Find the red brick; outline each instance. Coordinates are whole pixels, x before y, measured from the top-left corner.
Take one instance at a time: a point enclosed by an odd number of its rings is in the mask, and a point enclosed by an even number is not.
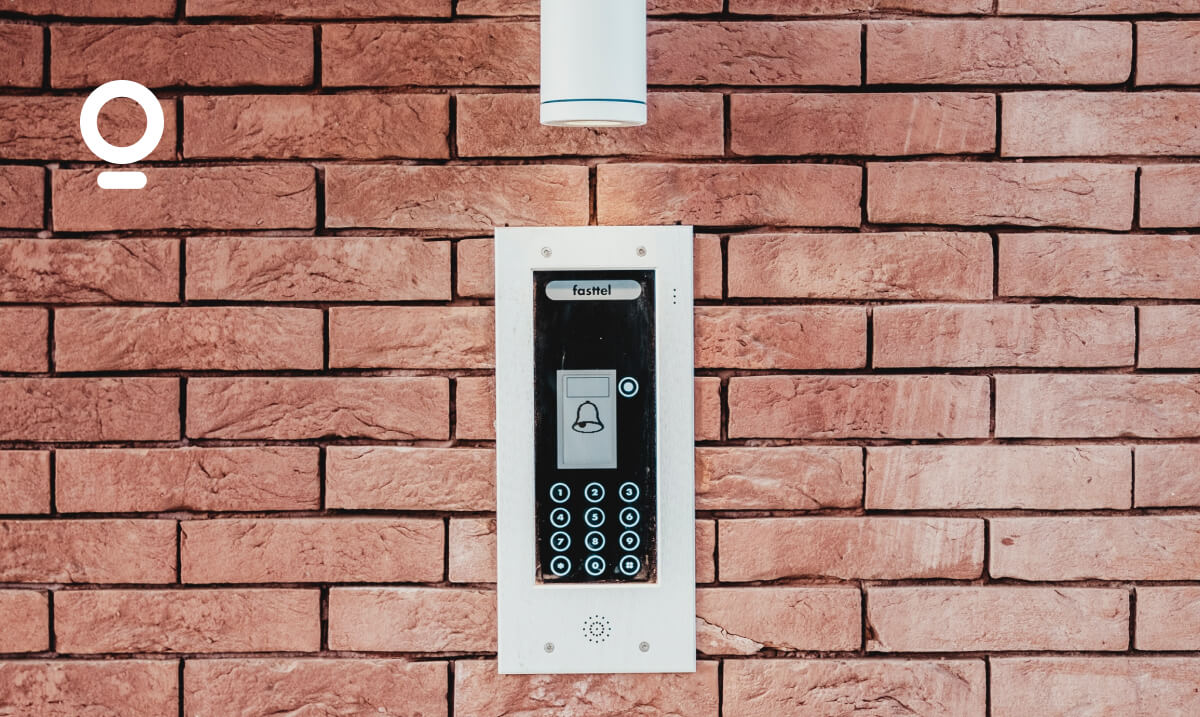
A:
[[[55,314],[55,364],[58,371],[132,371],[161,369],[251,371],[296,369],[301,370],[321,370],[324,359],[324,313],[317,309],[237,307],[140,308],[89,308],[62,309]]]
[[[314,33],[311,27],[276,25],[115,25],[111,26],[55,25],[50,30],[51,60],[50,82],[53,87],[95,87],[114,79],[131,79],[149,87],[182,86],[193,87],[302,86],[312,84],[314,76]]]
[[[88,714],[130,717],[159,717],[175,713],[178,708],[178,664],[174,661],[152,660],[50,661],[21,660],[0,662],[0,702],[15,715],[37,715],[41,717],[77,717]],[[143,4],[123,1],[122,5],[136,6]]]
[[[50,643],[50,632],[47,593],[25,590],[0,590],[0,614],[5,615],[5,630],[0,636],[0,653],[37,652],[48,650]],[[0,688],[0,704],[11,705],[4,697],[2,685]],[[4,684],[0,677],[0,685]]]
[[[1174,587],[1137,587],[1135,650],[1200,650],[1200,587],[1192,586]]]
[[[1137,42],[1136,84],[1141,85],[1187,85],[1195,83],[1195,79],[1200,72],[1200,21],[1174,21],[1170,22],[1140,22],[1136,24]]]
[[[537,22],[457,23],[373,24],[334,24],[323,27],[321,44],[322,82],[325,87],[352,86],[423,86],[498,85],[533,86],[538,82],[539,54],[539,34]]]
[[[0,336],[4,336],[4,343],[0,345],[0,372],[29,373],[45,372],[48,368],[48,313],[45,309],[35,308],[0,308]]]
[[[326,505],[331,508],[382,510],[460,511],[494,511],[496,506],[496,475],[495,452],[490,449],[459,448],[353,447],[328,447],[326,461]]]
[[[1200,237],[1157,235],[1004,234],[999,241],[999,294],[1007,296],[1062,296],[1128,298],[1145,297],[1186,299],[1200,297],[1200,271],[1196,263],[1200,258]]]
[[[1200,710],[1200,692],[1195,688],[1200,676],[1200,661],[1194,658],[1088,657],[1015,657],[991,660],[991,714],[995,717],[1021,717],[1034,714],[1044,717],[1071,717],[1085,713],[1140,716],[1193,714]]]
[[[306,712],[353,715],[419,715],[423,717],[445,717],[447,713],[447,662],[413,662],[391,659],[219,659],[187,660],[184,667],[184,715],[277,715]]]
[[[452,583],[487,583],[496,581],[496,518],[454,518],[449,521],[448,578]]]
[[[458,0],[456,11],[457,16],[537,16],[539,12],[539,0]],[[701,14],[718,13],[722,11],[723,0],[648,0],[647,6],[648,13],[652,15],[679,14]]]
[[[1159,305],[1139,307],[1139,331],[1138,366],[1142,368],[1200,368],[1200,307]]]
[[[753,655],[765,649],[787,651],[817,650],[834,651],[859,649],[862,637],[861,612],[861,593],[854,587],[815,588],[765,587],[761,588],[704,588],[697,591],[697,639],[699,652],[710,655]]]
[[[328,643],[331,650],[403,652],[492,652],[496,651],[496,595],[490,590],[403,587],[399,588],[334,588],[329,592]]]
[[[199,653],[317,651],[320,646],[320,595],[318,590],[288,589],[209,589],[205,590],[95,590],[59,592],[55,594],[55,628],[58,652],[84,654],[113,653]]]
[[[1043,510],[1130,509],[1131,463],[1129,448],[1119,446],[906,446],[902,447],[871,447],[867,449],[866,488],[866,509],[874,510],[1026,509]]]
[[[70,240],[0,239],[0,301],[19,302],[89,303],[138,302],[166,302],[179,300],[179,246],[177,241],[164,239]]]
[[[719,378],[713,377],[696,377],[694,381],[694,427],[695,441],[716,441],[721,440],[722,425],[722,413],[721,382]]]
[[[120,17],[139,18],[169,18],[174,16],[177,0],[6,0],[5,10],[34,15],[59,15],[69,17],[116,18]]]
[[[1134,504],[1138,507],[1200,506],[1200,445],[1140,445],[1135,448],[1135,463]]]
[[[456,379],[456,438],[470,440],[495,440],[494,422],[495,416],[495,386],[493,377],[462,377]],[[721,438],[721,408],[720,379],[716,377],[696,377],[694,387],[695,437],[696,441],[715,441]]]
[[[464,660],[455,663],[454,714],[476,717],[502,717],[519,714],[523,717],[560,717],[568,715],[586,715],[590,717],[622,717],[635,714],[654,715],[687,715],[691,717],[717,717],[719,710],[719,675],[716,661],[698,661],[695,673],[637,675],[633,674],[501,675],[493,661]]]
[[[233,448],[111,449],[60,450],[56,452],[56,503],[58,510],[66,513],[117,512],[313,510],[320,508],[319,450],[315,447],[278,446]]]
[[[241,519],[183,521],[181,540],[182,582],[191,583],[402,582],[430,582],[440,580],[443,574],[444,530],[442,519],[409,518],[354,518]]]
[[[731,165],[709,164],[606,164],[598,167],[597,190],[597,210],[600,223],[613,225],[690,223],[700,225],[859,226],[862,170],[855,166],[816,164]]]
[[[1060,226],[1120,230],[1129,230],[1132,224],[1135,167],[1124,165],[1085,164],[1035,164],[964,162],[913,162],[909,163],[876,163],[868,165],[868,214],[872,222],[914,224]]]
[[[1194,0],[998,0],[998,11],[1002,14],[1050,14],[1073,15],[1179,13],[1200,13],[1200,5]]]
[[[383,440],[448,439],[449,382],[443,377],[369,377],[353,378],[315,377],[306,378],[193,378],[188,383],[187,417],[188,435],[196,438],[303,439],[330,436],[371,438]]]
[[[489,238],[465,239],[457,242],[458,295],[467,297],[490,298],[494,293],[494,251],[493,240]],[[722,282],[723,262],[720,236],[700,234],[694,237],[694,298],[699,299],[722,299]]]
[[[857,85],[860,81],[860,25],[855,22],[707,22],[649,22],[647,42],[649,83],[660,85]]]
[[[989,19],[985,20],[905,21],[872,22],[867,24],[867,82],[871,84],[901,83],[954,84],[1106,84],[1123,82],[1129,77],[1132,65],[1132,26],[1127,23],[1085,21],[1072,23],[1030,20]]]
[[[450,520],[449,537],[449,581],[459,583],[494,583],[496,579],[496,518],[454,518]],[[715,582],[715,520],[697,519],[695,526],[696,582],[700,584]]]
[[[46,451],[0,451],[0,514],[13,514],[26,513],[33,514],[48,513],[50,508],[50,454]]]
[[[858,307],[824,306],[802,307],[702,307],[695,308],[695,363],[696,367],[759,369],[809,369],[864,368],[866,361],[866,343],[867,317],[865,309]]]
[[[700,448],[696,449],[696,507],[701,510],[810,510],[857,507],[861,504],[863,486],[862,449],[855,447],[788,447],[722,447]]]
[[[990,586],[980,587],[923,586],[919,587],[880,587],[868,589],[866,618],[869,626],[868,652],[947,652],[1035,650],[1125,651],[1129,643],[1129,594],[1123,589]]]
[[[326,168],[327,227],[490,230],[495,226],[520,225],[587,224],[589,211],[588,168],[581,166],[355,166],[336,165]]]
[[[723,100],[719,93],[650,93],[648,97],[648,123],[640,128],[600,129],[582,131],[577,128],[548,127],[539,123],[539,96],[535,94],[461,94],[457,100],[457,144],[459,156],[468,157],[508,157],[637,155],[679,157],[702,156],[720,156],[724,153]]]
[[[752,234],[732,236],[729,240],[729,293],[730,297],[939,300],[975,300],[992,298],[992,247],[989,235],[928,232],[866,234]]]
[[[997,437],[1134,437],[1157,438],[1188,437],[1200,435],[1200,376],[1072,375],[999,375],[995,377],[996,412],[995,433]]]
[[[1200,182],[1200,165],[1178,165],[1173,164],[1141,167],[1140,190],[1140,225],[1144,227],[1192,227],[1200,224],[1200,195],[1194,190]]]
[[[988,436],[990,398],[987,378],[975,376],[785,376],[733,377],[729,384],[729,436],[735,438],[966,438]]]
[[[723,582],[741,582],[796,577],[831,577],[843,579],[904,579],[935,578],[974,579],[981,575],[984,557],[984,521],[971,519],[878,517],[866,518],[819,517],[815,518],[767,518],[718,521],[719,573]]]
[[[44,224],[44,181],[45,171],[39,167],[17,166],[0,166],[0,228],[27,229],[41,229]]]
[[[205,300],[280,301],[371,301],[446,300],[451,298],[450,271],[450,243],[401,237],[358,237],[262,238],[209,237],[187,239],[187,298]]]
[[[877,11],[891,11],[936,14],[979,14],[990,13],[992,9],[992,0],[729,0],[730,12],[746,14],[787,15],[820,15],[859,14]]]
[[[19,87],[36,87],[41,86],[43,58],[43,31],[41,27],[32,25],[21,25],[8,23],[0,26],[0,86]]]
[[[176,522],[169,520],[88,520],[0,521],[0,582],[57,583],[169,583],[176,579]]]
[[[44,161],[55,160],[77,160],[93,162],[98,159],[83,142],[79,120],[85,97],[0,97],[0,158],[7,159]],[[131,100],[118,100],[106,104],[99,117],[98,126],[102,136],[115,145],[126,146],[136,143],[142,135],[146,122],[144,112]],[[147,160],[173,160],[176,156],[176,122],[175,101],[159,101],[164,117],[163,138]]]
[[[300,18],[358,18],[411,16],[426,17],[448,17],[451,12],[451,0],[358,0],[314,3],[309,0],[190,0],[187,4],[187,15],[193,17],[214,16]]]
[[[933,305],[881,306],[873,310],[874,366],[883,367],[1094,366],[1128,366],[1134,363],[1135,328],[1133,307],[1104,306],[1011,304],[1007,305]]]
[[[905,710],[928,717],[984,717],[986,712],[987,679],[984,662],[979,660],[927,661],[909,659],[889,660],[768,659],[729,661],[724,664],[723,703],[726,714],[795,717],[807,715],[844,715],[849,710],[880,716],[900,714]]]
[[[1192,580],[1200,578],[1200,518],[1189,516],[1122,516],[1118,517],[1069,517],[995,518],[990,520],[990,548],[989,571],[992,577],[1008,577],[1026,580],[1070,580],[1093,579],[1120,580]]]
[[[53,223],[56,231],[99,231],[171,228],[184,229],[230,229],[314,228],[316,221],[316,176],[312,167],[296,166],[245,165],[222,167],[169,167],[144,169],[148,182],[146,188],[136,192],[117,193],[99,188],[96,182],[99,170],[53,170],[52,177],[54,210]]]
[[[1191,155],[1200,153],[1200,141],[1195,138],[1195,128],[1186,118],[1200,112],[1200,93],[1170,92],[1141,92],[1134,94],[1111,92],[1031,92],[1004,95],[1002,107],[1003,138],[1002,155],[1022,157],[1048,156],[1163,155]]]
[[[495,381],[493,376],[484,377],[461,377],[456,379],[455,402],[455,438],[462,440],[495,440]]]
[[[188,158],[330,158],[379,159],[396,157],[429,158],[448,158],[449,100],[447,95],[396,94],[392,95],[346,95],[300,96],[259,95],[228,97],[186,97],[183,104],[184,120],[183,152]]]
[[[179,437],[179,380],[174,378],[13,378],[0,380],[0,440],[39,441],[109,441],[174,440]]]
[[[495,362],[495,341],[494,310],[489,307],[335,307],[329,312],[330,367],[393,368],[473,369],[492,368]]]
[[[734,94],[731,101],[731,152],[740,155],[875,155],[886,156],[993,152],[995,147],[996,127],[995,96],[984,94],[953,93],[773,94]]]

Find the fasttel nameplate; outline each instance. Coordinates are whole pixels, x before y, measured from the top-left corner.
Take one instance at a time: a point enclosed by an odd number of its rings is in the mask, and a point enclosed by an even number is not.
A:
[[[497,426],[499,670],[508,673],[673,672],[695,670],[695,623],[692,236],[690,227],[497,228],[496,233]]]

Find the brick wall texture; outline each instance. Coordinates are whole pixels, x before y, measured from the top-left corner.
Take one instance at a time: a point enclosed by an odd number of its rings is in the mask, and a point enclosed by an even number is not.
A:
[[[1200,3],[1195,0],[650,0],[648,126],[629,130],[552,129],[538,125],[538,3],[527,0],[0,0],[0,714],[57,717],[247,717],[258,715],[477,717],[1046,716],[1200,715]],[[695,224],[698,671],[691,675],[513,677],[496,675],[493,226],[590,224]],[[108,79],[132,79],[155,89],[167,126],[141,192],[101,191],[77,125],[84,97]],[[144,122],[132,102],[116,101],[100,117],[110,142],[131,144]]]

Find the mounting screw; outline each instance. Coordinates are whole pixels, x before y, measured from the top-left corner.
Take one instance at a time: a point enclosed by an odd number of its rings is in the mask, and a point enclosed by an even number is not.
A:
[[[645,247],[644,246],[642,247],[638,247],[636,251],[638,257],[645,257],[647,252]]]
[[[552,253],[551,249],[548,247],[542,247],[541,252],[542,256],[547,258],[551,257]]]
[[[550,642],[545,643],[543,648],[546,653],[552,653],[555,648],[554,643]]]
[[[645,641],[639,643],[639,650],[642,652],[648,652],[650,648],[650,644]]]

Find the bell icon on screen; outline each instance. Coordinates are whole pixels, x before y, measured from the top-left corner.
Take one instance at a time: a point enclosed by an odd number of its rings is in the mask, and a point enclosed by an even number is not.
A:
[[[578,405],[575,422],[572,425],[572,430],[579,433],[596,433],[604,430],[604,425],[600,420],[596,404],[590,401],[585,401]]]
[[[164,117],[161,105],[155,95],[141,84],[126,80],[115,80],[102,85],[92,92],[84,103],[80,118],[80,127],[83,139],[90,151],[104,161],[114,164],[131,164],[140,161],[152,153],[161,140],[164,129]],[[112,145],[101,136],[98,125],[99,114],[104,105],[116,98],[132,99],[141,107],[146,116],[146,128],[140,140],[130,146],[120,147]],[[139,171],[104,171],[97,177],[99,187],[106,189],[143,189],[147,181],[145,174]]]

